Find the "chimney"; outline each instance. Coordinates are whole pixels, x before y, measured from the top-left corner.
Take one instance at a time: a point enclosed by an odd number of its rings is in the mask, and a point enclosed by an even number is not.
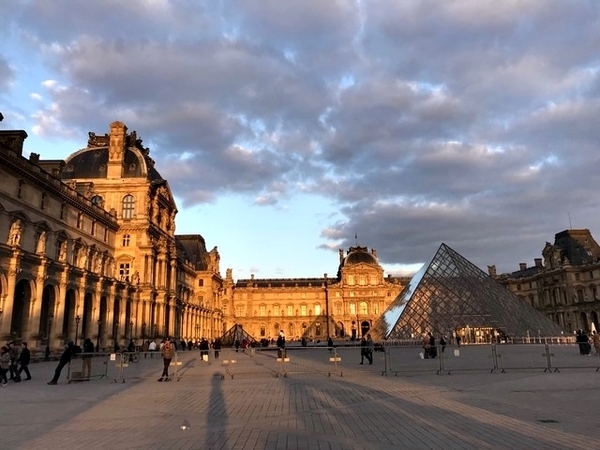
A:
[[[527,263],[519,263],[519,268],[522,272],[523,271],[527,269]]]
[[[254,280],[254,274],[251,274],[251,280]]]
[[[494,278],[497,276],[496,267],[495,265],[490,265],[492,266],[487,266],[488,268],[488,273],[490,277]]]
[[[24,141],[27,137],[27,133],[23,130],[0,130],[0,151],[4,153],[11,151],[15,152],[17,155],[22,156],[23,146]]]
[[[377,250],[374,248],[372,248],[371,252],[374,257],[377,258]]]
[[[344,257],[344,251],[343,249],[339,249],[339,257],[340,263],[343,261]]]
[[[110,128],[109,155],[107,174],[107,178],[121,178],[123,163],[125,156],[125,140],[127,128],[123,123],[117,121],[110,124]]]
[[[535,267],[537,267],[541,268],[542,266],[542,258],[536,258],[534,259]]]

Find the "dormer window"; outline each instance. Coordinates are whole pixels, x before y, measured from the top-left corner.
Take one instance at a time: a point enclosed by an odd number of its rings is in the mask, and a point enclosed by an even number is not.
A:
[[[131,195],[127,195],[123,198],[122,205],[122,215],[123,219],[132,219],[134,214],[135,208],[135,198]]]

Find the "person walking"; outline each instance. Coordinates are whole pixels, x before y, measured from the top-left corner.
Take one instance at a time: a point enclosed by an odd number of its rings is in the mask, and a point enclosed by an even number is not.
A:
[[[365,337],[364,336],[361,338],[360,345],[360,351],[361,359],[360,364],[361,366],[364,362],[364,358],[366,357],[367,351],[367,341]]]
[[[374,344],[373,340],[370,334],[367,334],[367,338],[366,342],[367,346],[366,355],[365,355],[369,362],[369,365],[372,365],[373,362]]]
[[[278,337],[276,343],[278,350],[278,358],[286,358],[286,340],[285,335],[283,329],[282,331],[281,329]]]
[[[220,338],[216,338],[213,344],[214,355],[215,359],[218,359],[219,357],[222,344]]]
[[[600,336],[595,330],[593,331],[592,332],[592,340],[595,351],[597,355],[600,355]]]
[[[331,336],[329,336],[327,344],[330,353],[331,353],[333,349],[333,340]]]
[[[46,384],[50,385],[56,385],[60,376],[62,369],[68,364],[69,364],[74,353],[74,346],[73,341],[69,340],[65,345],[64,350],[60,357],[59,362],[55,370],[54,376],[51,381]]]
[[[155,341],[154,339],[149,343],[148,348],[151,358],[153,358],[154,351],[155,353],[157,349],[157,346]]]
[[[10,341],[8,344],[8,349],[10,361],[9,369],[10,375],[10,380],[17,382],[21,381],[18,376],[17,363],[19,355],[18,349],[15,345],[15,341]]]
[[[86,338],[83,344],[82,367],[82,376],[85,381],[89,381],[91,376],[91,365],[94,349],[94,345],[90,338]]]
[[[3,387],[7,385],[8,381],[7,377],[7,373],[10,367],[10,357],[9,350],[7,346],[2,346],[0,349],[0,378],[2,381],[2,385]]]
[[[162,347],[161,353],[163,358],[163,371],[161,376],[158,380],[159,382],[166,381],[170,381],[168,370],[172,359],[175,355],[175,349],[172,343],[168,337]]]
[[[21,380],[21,373],[24,372],[27,376],[24,380],[31,380],[32,378],[28,366],[30,362],[30,352],[27,342],[22,342],[21,346],[22,349],[17,361],[20,365],[17,375],[17,379]]]

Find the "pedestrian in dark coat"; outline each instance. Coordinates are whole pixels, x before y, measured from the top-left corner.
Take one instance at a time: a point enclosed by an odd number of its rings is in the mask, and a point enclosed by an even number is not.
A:
[[[32,378],[28,368],[30,361],[30,352],[27,342],[21,342],[22,349],[20,354],[18,358],[18,362],[20,366],[17,376],[18,379],[21,379],[21,373],[24,372],[27,376],[24,380],[31,380]]]
[[[69,364],[74,353],[74,346],[73,341],[69,340],[65,345],[64,350],[60,357],[59,362],[55,370],[54,376],[51,381],[46,384],[50,385],[56,385],[60,376],[62,369],[68,364]]]

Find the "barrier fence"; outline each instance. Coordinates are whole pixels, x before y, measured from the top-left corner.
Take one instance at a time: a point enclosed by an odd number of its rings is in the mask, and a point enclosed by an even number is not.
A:
[[[248,348],[243,350],[229,348],[201,353],[197,350],[176,353],[169,366],[169,382],[202,375],[220,375],[221,379],[234,379],[244,377],[335,376],[357,376],[368,373],[375,373],[384,376],[419,373],[448,374],[475,372],[504,373],[512,371],[537,370],[552,373],[571,370],[591,370],[600,373],[600,355],[592,350],[589,355],[582,355],[577,344],[544,342],[524,344],[482,344],[437,346],[435,357],[428,357],[424,349],[416,345],[389,345],[377,346],[371,356],[362,355],[359,346],[313,347],[290,346],[282,353],[273,347]],[[70,362],[67,381],[74,382],[93,380],[105,380],[116,383],[124,383],[128,381],[159,378],[163,369],[163,359],[160,352],[100,353],[81,354]]]

